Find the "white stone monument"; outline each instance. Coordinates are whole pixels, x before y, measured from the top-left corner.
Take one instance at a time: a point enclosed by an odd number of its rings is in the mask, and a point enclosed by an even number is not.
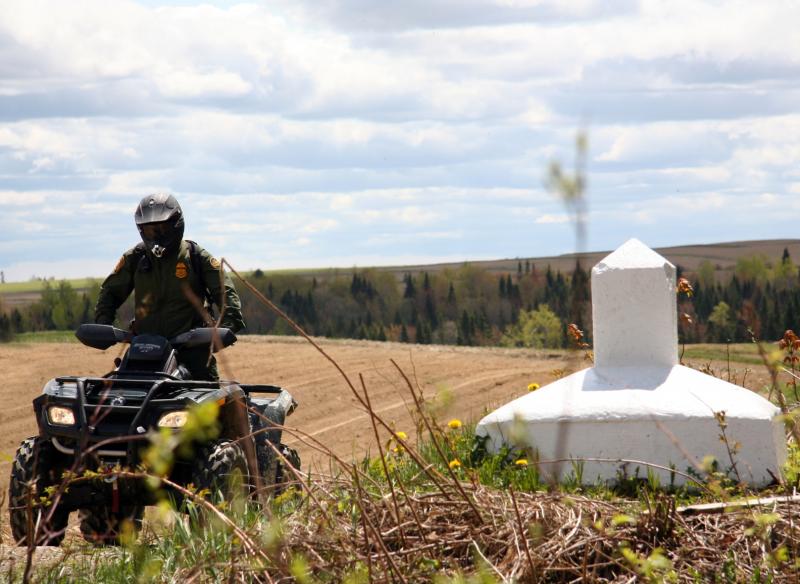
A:
[[[596,265],[591,275],[595,366],[573,374],[504,405],[479,421],[476,434],[487,437],[487,450],[497,452],[504,444],[534,452],[544,475],[560,473],[562,479],[579,468],[584,483],[615,481],[620,475],[646,477],[649,470],[659,476],[662,485],[686,483],[686,477],[668,470],[620,460],[647,462],[686,473],[689,468],[703,477],[702,465],[707,456],[715,457],[719,469],[754,486],[765,485],[779,475],[787,452],[779,409],[756,393],[678,364],[678,353],[675,266],[639,241],[631,239]],[[722,430],[716,414],[725,412],[727,445],[720,438]],[[556,459],[569,459],[572,463],[546,463]]]

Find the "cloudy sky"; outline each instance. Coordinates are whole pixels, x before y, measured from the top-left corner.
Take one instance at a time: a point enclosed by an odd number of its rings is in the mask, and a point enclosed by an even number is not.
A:
[[[553,159],[572,165],[576,130],[585,127],[589,136],[589,249],[609,249],[634,236],[653,246],[701,242],[797,237],[800,221],[800,5],[799,1],[601,0],[274,0],[263,2],[162,0],[0,0],[0,267],[8,281],[40,276],[70,277],[107,274],[123,251],[138,241],[132,215],[138,200],[147,193],[167,190],[177,194],[187,217],[187,236],[241,268],[352,266],[549,255],[573,251],[574,235],[562,205],[543,185],[547,167]]]

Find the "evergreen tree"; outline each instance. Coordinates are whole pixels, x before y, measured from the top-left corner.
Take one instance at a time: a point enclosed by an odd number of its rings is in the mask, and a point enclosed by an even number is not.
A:
[[[18,308],[15,307],[11,312],[10,321],[11,330],[15,333],[23,332],[24,328],[22,315]]]
[[[436,308],[432,296],[428,294],[425,301],[425,316],[427,321],[430,322],[431,328],[434,329],[438,328],[438,318]]]
[[[473,345],[474,329],[474,321],[472,320],[465,309],[462,314],[459,326],[458,335],[460,341],[459,344],[466,345]]]
[[[430,344],[432,341],[432,336],[430,327],[427,322],[422,320],[416,330],[416,343],[421,344]]]
[[[13,333],[11,325],[11,320],[4,312],[0,312],[0,342],[7,342],[11,340],[13,336]]]
[[[414,283],[413,278],[410,274],[406,274],[404,279],[405,283],[405,288],[403,297],[407,299],[412,299],[416,297],[416,291]]]
[[[570,294],[570,308],[569,321],[576,324],[580,330],[585,330],[588,319],[588,314],[590,295],[590,283],[588,273],[582,267],[579,259],[576,263],[572,278]]]

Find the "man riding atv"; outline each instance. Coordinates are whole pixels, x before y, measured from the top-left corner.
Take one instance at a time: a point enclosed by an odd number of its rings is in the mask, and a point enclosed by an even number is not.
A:
[[[235,333],[244,327],[239,297],[229,276],[220,277],[221,263],[193,241],[183,240],[185,223],[182,209],[173,195],[161,193],[145,196],[136,208],[135,221],[143,241],[124,253],[111,273],[102,284],[95,312],[95,321],[99,324],[112,324],[118,309],[135,289],[135,304],[133,330],[136,334],[149,333],[171,338],[194,328],[213,325],[212,318],[208,311],[212,303],[224,310],[220,327],[231,329]],[[186,348],[178,352],[178,361],[188,369],[193,379],[217,380],[218,374],[215,361],[204,348]]]
[[[289,392],[275,385],[239,383],[233,380],[219,380],[211,354],[237,342],[233,331],[243,327],[238,297],[228,277],[222,278],[220,262],[190,241],[182,240],[184,223],[181,208],[172,195],[152,195],[142,199],[135,216],[143,242],[125,253],[103,284],[96,311],[97,324],[82,324],[75,334],[83,344],[103,351],[121,343],[128,347],[114,362],[115,368],[103,376],[67,375],[49,380],[33,403],[39,432],[20,443],[12,464],[8,495],[12,539],[20,545],[59,545],[65,536],[70,512],[79,512],[81,533],[87,541],[103,544],[118,544],[126,524],[135,532],[141,525],[145,506],[158,503],[165,493],[154,491],[142,473],[155,472],[147,463],[147,452],[153,436],[177,435],[188,425],[195,411],[214,411],[213,429],[182,435],[186,448],[175,449],[170,464],[157,472],[179,488],[166,491],[180,507],[183,489],[194,488],[198,493],[219,494],[226,500],[241,494],[259,495],[278,492],[301,466],[297,452],[281,443],[283,423],[297,405]],[[112,326],[115,312],[135,288],[135,321],[129,332]],[[216,327],[205,307],[216,303],[222,311],[222,327]]]

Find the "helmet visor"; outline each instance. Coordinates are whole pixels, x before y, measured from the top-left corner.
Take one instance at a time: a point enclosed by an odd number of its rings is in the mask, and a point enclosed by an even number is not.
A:
[[[161,222],[157,223],[152,223],[141,225],[140,227],[143,238],[149,240],[157,242],[162,241],[170,235],[173,230],[173,226],[168,222]]]

